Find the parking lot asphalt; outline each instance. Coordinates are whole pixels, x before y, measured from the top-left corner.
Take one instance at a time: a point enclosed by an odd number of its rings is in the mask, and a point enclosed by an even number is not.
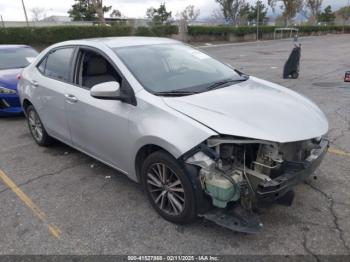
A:
[[[143,192],[142,187],[116,171],[73,149],[60,143],[48,148],[43,148],[36,145],[30,136],[24,117],[0,119],[0,226],[0,254],[221,254],[280,254],[284,255],[303,254],[317,255],[350,254],[350,153],[350,83],[343,83],[344,72],[350,69],[350,35],[333,35],[328,36],[301,38],[302,56],[300,78],[296,80],[285,80],[281,78],[283,66],[293,46],[290,40],[249,43],[203,47],[205,51],[227,62],[249,74],[284,85],[305,95],[317,103],[325,113],[330,123],[329,137],[331,141],[331,149],[318,171],[318,179],[311,178],[296,188],[296,198],[291,208],[277,205],[261,210],[261,217],[264,227],[261,233],[250,235],[233,232],[202,220],[190,225],[180,226],[169,223],[155,213]]]

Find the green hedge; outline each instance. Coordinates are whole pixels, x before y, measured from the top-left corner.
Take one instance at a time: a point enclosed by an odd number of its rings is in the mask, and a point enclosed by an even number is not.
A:
[[[163,25],[161,26],[143,27],[138,27],[135,32],[135,35],[138,36],[168,36],[174,34],[178,34],[178,26],[172,25]]]
[[[46,27],[33,27],[29,28],[25,27],[17,28],[0,28],[0,44],[17,44],[40,45],[48,45],[59,42],[68,40],[101,37],[124,36],[129,36],[134,34],[133,27],[121,25],[119,26],[68,26]],[[177,33],[178,29],[177,26],[170,26],[167,25],[163,26],[155,26],[151,28],[143,29],[138,28],[135,33],[136,35],[165,36]]]
[[[98,37],[125,36],[135,35],[140,36],[168,36],[178,33],[178,27],[173,25],[166,25],[146,27],[139,27],[134,30],[131,26],[121,25],[115,26],[68,26],[46,27],[33,27],[29,28],[25,27],[19,28],[0,28],[0,44],[18,44],[39,45],[44,46],[59,42],[68,40]],[[256,27],[250,27],[246,26],[240,27],[228,26],[224,25],[222,26],[189,26],[188,28],[189,34],[193,36],[208,35],[225,37],[229,35],[243,36],[248,34],[252,34],[256,33]],[[299,26],[300,33],[303,35],[326,32],[335,33],[339,33],[343,32],[343,26]],[[272,26],[262,26],[259,30],[260,34],[269,33],[273,33],[276,27]],[[350,26],[345,26],[345,33],[350,33]]]
[[[239,36],[243,36],[249,34],[256,33],[256,27],[252,27],[244,26],[239,27],[229,26],[224,25],[222,26],[189,26],[188,29],[189,34],[193,36],[204,35],[217,35],[224,36],[230,34]],[[323,32],[343,32],[343,26],[299,26],[300,33]],[[273,33],[276,27],[274,26],[263,26],[259,28],[259,33]],[[350,26],[345,26],[345,32],[350,34]]]
[[[328,26],[300,26],[298,27],[300,32],[304,33],[323,32],[333,32],[342,33],[344,29],[345,34],[346,33],[350,33],[350,26],[345,26],[345,27],[337,25],[332,25]]]
[[[238,36],[242,36],[248,34],[256,33],[256,27],[242,26],[238,27],[230,26],[189,26],[188,29],[189,34],[194,36],[199,35],[222,35],[233,34]],[[275,27],[269,26],[264,26],[259,28],[259,30],[266,33],[274,31]]]

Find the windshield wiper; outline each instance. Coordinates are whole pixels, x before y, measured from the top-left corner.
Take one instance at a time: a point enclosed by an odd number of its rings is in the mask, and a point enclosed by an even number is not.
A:
[[[228,79],[216,82],[212,84],[208,87],[207,86],[207,90],[211,90],[216,89],[221,87],[225,87],[229,85],[229,84],[231,85],[235,83],[243,82],[249,79],[249,76],[242,76],[242,78],[236,79]]]
[[[184,91],[179,90],[175,90],[173,91],[165,91],[155,92],[154,94],[158,96],[185,96],[190,95],[197,94],[200,92]]]
[[[179,90],[167,91],[163,91],[155,92],[154,95],[161,96],[185,96],[197,94],[210,90],[212,90],[218,88],[223,87],[248,80],[249,78],[250,77],[246,75],[242,75],[241,78],[235,79],[227,79],[216,82],[212,84],[204,90],[198,91],[191,91]]]

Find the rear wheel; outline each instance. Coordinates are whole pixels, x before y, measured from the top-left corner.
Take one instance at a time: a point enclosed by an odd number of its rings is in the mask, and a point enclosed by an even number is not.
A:
[[[52,144],[53,142],[53,138],[48,135],[43,125],[39,116],[36,111],[32,105],[29,105],[26,111],[27,113],[28,128],[29,127],[31,134],[36,143],[41,146],[48,146]]]
[[[142,171],[142,178],[145,189],[151,204],[162,217],[174,223],[183,224],[192,222],[196,216],[195,194],[191,183],[185,171],[177,161],[177,160],[170,155],[162,151],[153,153],[144,161]]]

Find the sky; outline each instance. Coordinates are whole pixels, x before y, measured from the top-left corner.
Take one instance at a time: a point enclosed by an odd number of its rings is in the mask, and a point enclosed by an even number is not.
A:
[[[145,17],[146,9],[152,6],[157,8],[162,2],[166,2],[167,9],[173,12],[173,15],[182,10],[189,5],[194,5],[201,10],[201,17],[204,18],[210,16],[214,10],[219,8],[218,4],[213,0],[104,0],[104,4],[108,6],[113,6],[113,8],[121,11],[123,15],[128,17],[139,18]],[[75,1],[73,0],[24,0],[29,18],[31,18],[31,9],[39,7],[45,9],[46,16],[59,15],[67,16],[67,12]],[[24,21],[25,19],[23,10],[21,0],[0,0],[0,13],[5,21]],[[331,5],[334,10],[347,4],[349,0],[324,0],[324,6]],[[252,0],[248,0],[248,2],[253,3],[257,1]],[[262,0],[266,3],[268,0]]]

